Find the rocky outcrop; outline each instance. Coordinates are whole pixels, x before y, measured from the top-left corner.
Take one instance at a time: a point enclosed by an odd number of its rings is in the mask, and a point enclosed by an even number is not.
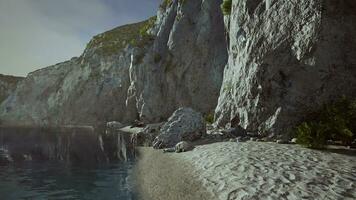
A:
[[[224,73],[224,79],[215,116],[217,125],[223,126],[236,116],[238,117],[242,126],[250,131],[270,136],[282,135],[287,136],[293,126],[301,120],[309,111],[319,107],[324,103],[344,95],[354,95],[356,82],[356,41],[354,37],[356,33],[356,2],[352,0],[318,0],[302,1],[294,0],[288,1],[266,0],[232,0],[232,14],[224,18],[229,37],[229,58]]]
[[[131,138],[133,142],[136,146],[140,146],[151,147],[153,144],[153,142],[158,135],[160,134],[160,130],[163,124],[164,123],[157,123],[155,124],[148,124],[143,130],[136,133],[133,133]]]
[[[0,104],[15,90],[18,83],[20,81],[23,79],[22,77],[8,76],[0,74]]]
[[[68,61],[30,73],[18,86],[16,90],[2,105],[0,109],[1,118],[6,125],[65,125],[70,124],[75,125],[103,123],[116,120],[121,121],[131,121],[133,117],[125,115],[126,111],[126,98],[127,90],[130,84],[129,73],[129,68],[131,61],[131,56],[129,44],[131,40],[135,40],[139,38],[139,30],[148,23],[143,22],[135,24],[120,27],[94,37],[89,43],[83,54],[78,58],[74,58]]]
[[[206,134],[206,127],[205,122],[201,114],[197,112],[190,108],[181,108],[176,111],[173,114],[168,120],[168,122],[163,125],[160,131],[160,133],[155,139],[153,143],[153,148],[165,148],[174,147],[178,143],[182,141],[194,141],[200,138]]]
[[[210,0],[200,0],[188,1],[172,0],[162,5],[158,13],[156,23],[149,33],[157,36],[153,44],[145,49],[140,48],[136,48],[133,53],[133,61],[130,67],[130,77],[131,85],[129,91],[128,104],[134,106],[143,121],[154,122],[161,122],[168,118],[174,111],[180,107],[190,107],[205,114],[213,111],[216,105],[222,81],[223,68],[227,60],[227,53],[224,32],[223,18],[219,6],[222,1]]]

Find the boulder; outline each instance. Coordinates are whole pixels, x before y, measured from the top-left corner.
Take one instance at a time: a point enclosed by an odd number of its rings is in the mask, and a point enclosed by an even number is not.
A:
[[[0,166],[3,166],[8,164],[13,161],[13,160],[6,149],[0,148]]]
[[[149,124],[141,131],[137,133],[132,134],[132,141],[138,146],[152,146],[154,139],[158,136],[161,126],[162,128],[163,123],[157,123],[155,124]]]
[[[276,140],[276,143],[281,144],[289,144],[289,142],[285,140],[283,140],[279,139],[281,140]]]
[[[205,122],[203,116],[199,113],[190,108],[180,108],[174,112],[172,116],[168,120],[168,122],[164,124],[160,131],[160,133],[155,139],[153,143],[153,148],[162,148],[173,147],[181,141],[193,141],[199,139],[206,134],[206,127]]]
[[[125,126],[121,123],[116,121],[111,121],[113,122],[107,122],[106,127],[106,134],[114,133],[120,131],[118,130],[122,128]]]
[[[116,121],[111,121],[113,122],[108,122],[106,125],[107,128],[114,129],[120,129],[124,127],[125,126],[121,123]]]
[[[236,140],[236,142],[246,142],[250,140],[250,137],[237,137]]]
[[[297,144],[297,138],[293,138],[290,142],[292,144]]]
[[[175,147],[175,152],[177,153],[189,151],[193,149],[193,145],[191,143],[184,141],[177,143]]]

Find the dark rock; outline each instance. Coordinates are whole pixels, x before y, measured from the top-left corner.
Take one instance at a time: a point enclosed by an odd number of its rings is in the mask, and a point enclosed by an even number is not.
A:
[[[236,126],[238,127],[228,129],[226,130],[221,131],[228,136],[235,138],[238,137],[243,137],[247,136],[247,131],[240,126]]]
[[[1,148],[0,149],[0,166],[2,166],[7,165],[13,161],[13,160],[9,154],[8,155],[8,150]]]
[[[236,142],[245,142],[250,140],[250,137],[237,137],[236,140]]]
[[[136,146],[144,146],[148,147],[153,145],[153,142],[155,138],[159,135],[160,128],[162,127],[163,123],[158,123],[156,124],[148,124],[141,132],[132,134],[132,138],[133,144],[134,142]]]

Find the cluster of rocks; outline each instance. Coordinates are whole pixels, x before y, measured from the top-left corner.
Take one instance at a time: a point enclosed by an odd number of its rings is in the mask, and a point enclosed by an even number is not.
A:
[[[196,141],[206,136],[206,126],[205,121],[201,113],[196,111],[191,108],[180,108],[174,112],[167,122],[154,124],[149,124],[139,132],[132,134],[132,140],[136,145],[141,146],[151,146],[156,149],[164,149],[164,152],[184,152],[193,149],[193,145],[192,142]]]
[[[132,141],[138,146],[151,146],[156,149],[163,149],[164,152],[185,152],[193,149],[194,145],[197,141],[210,142],[218,142],[222,141],[239,142],[253,141],[260,142],[271,142],[273,141],[280,144],[296,144],[296,137],[289,141],[283,140],[273,140],[272,138],[264,137],[256,133],[249,132],[240,126],[237,118],[232,119],[229,124],[229,128],[221,129],[217,129],[212,126],[206,124],[202,114],[190,108],[180,108],[172,114],[166,123],[149,124],[139,132],[132,134]]]

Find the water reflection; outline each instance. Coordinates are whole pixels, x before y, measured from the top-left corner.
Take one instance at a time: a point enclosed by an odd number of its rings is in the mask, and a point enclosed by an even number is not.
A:
[[[98,166],[94,168],[89,168],[74,166],[69,166],[57,161],[35,162],[29,162],[27,161],[15,166],[4,166],[0,167],[0,195],[2,200],[32,199],[100,199],[134,200],[135,196],[128,180],[133,164],[132,162],[120,163],[112,163]]]
[[[130,142],[130,135],[116,132],[107,134],[103,131],[96,130],[90,127],[35,128],[25,127],[2,127],[0,130],[0,200],[30,199],[109,199],[128,200],[135,199],[134,193],[130,185],[129,179],[134,163],[134,148]]]
[[[104,163],[117,160],[128,161],[134,156],[134,148],[130,141],[130,135],[118,132],[112,133],[106,133],[106,130],[102,131],[96,130],[90,127],[51,128],[11,127],[2,127],[0,130],[0,162],[6,162],[6,158],[10,161],[17,161],[32,160],[39,161],[56,160],[65,161],[68,163],[74,163],[78,164],[82,163],[87,164],[93,164]]]

